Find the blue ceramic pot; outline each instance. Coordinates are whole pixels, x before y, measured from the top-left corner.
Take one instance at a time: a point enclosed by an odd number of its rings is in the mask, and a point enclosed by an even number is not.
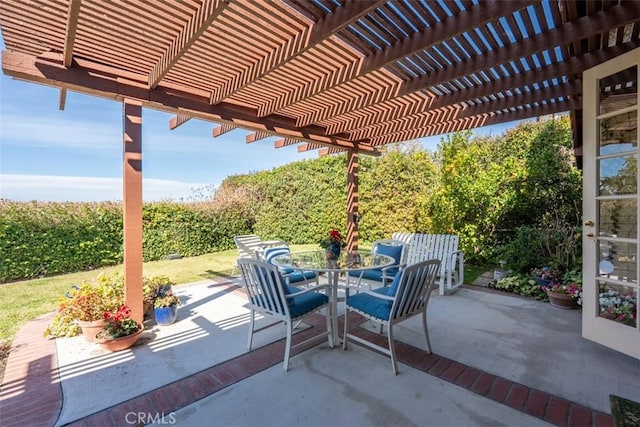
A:
[[[336,243],[333,243],[328,246],[326,250],[327,252],[327,258],[330,260],[336,260],[340,257],[341,248],[340,244]]]
[[[155,320],[158,325],[169,325],[175,322],[177,318],[177,306],[172,306],[170,307],[155,308],[154,311]]]

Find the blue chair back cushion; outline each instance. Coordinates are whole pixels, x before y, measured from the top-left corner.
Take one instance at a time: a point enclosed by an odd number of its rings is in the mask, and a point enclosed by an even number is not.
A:
[[[286,275],[287,279],[288,277],[289,283],[296,283],[307,280],[316,278],[316,272],[312,271],[303,271],[295,270],[295,272],[292,268],[292,272]]]
[[[403,246],[385,245],[380,243],[376,245],[375,252],[378,254],[389,256],[395,260],[394,264],[400,264]],[[390,277],[394,275],[398,272],[398,267],[388,268],[387,273]]]
[[[290,249],[285,246],[281,246],[283,247],[277,246],[279,247],[268,247],[264,249],[263,255],[266,262],[273,265],[273,259],[278,256],[290,254]],[[292,269],[292,268],[278,267],[282,274],[288,274],[296,270]]]
[[[270,293],[270,297],[277,301],[279,300],[278,291],[275,287],[272,288],[269,283],[264,283],[263,281],[267,277],[267,272],[265,268],[260,268],[261,271],[258,272],[257,278],[261,285],[261,288],[265,290]],[[254,299],[253,303],[260,306],[272,309],[276,307],[270,307],[268,300],[260,296],[259,296],[257,300]],[[294,287],[283,285],[285,296],[292,293],[299,291],[299,289]],[[286,298],[287,304],[290,308],[296,304],[295,298]],[[275,286],[276,281],[275,272],[271,272],[271,280]],[[280,282],[284,282],[283,278]],[[280,307],[280,311],[282,311],[282,307]],[[272,291],[276,294],[271,294]]]
[[[362,273],[362,279],[364,279],[376,281],[382,281],[382,270],[371,269],[370,270],[360,271],[349,271],[349,276],[354,277],[360,277]]]
[[[397,296],[398,288],[400,283],[400,279],[402,276],[402,274],[396,274],[396,275],[390,286],[385,290],[387,290],[387,294],[386,295],[395,297]],[[385,301],[390,308],[392,304],[392,301]]]
[[[346,301],[347,305],[367,314],[374,317],[385,320],[389,320],[392,302],[377,298],[369,294],[364,293],[360,293],[349,297]],[[388,294],[389,288],[380,288],[375,290],[372,292],[384,295]]]

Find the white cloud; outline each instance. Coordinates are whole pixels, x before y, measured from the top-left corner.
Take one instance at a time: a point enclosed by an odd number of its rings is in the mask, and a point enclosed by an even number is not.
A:
[[[0,174],[0,198],[21,201],[39,200],[44,201],[113,201],[122,200],[122,179],[109,177],[83,177],[40,175]],[[143,200],[148,201],[156,201],[169,199],[176,200],[185,199],[194,194],[194,190],[203,188],[209,184],[157,179],[143,178]]]

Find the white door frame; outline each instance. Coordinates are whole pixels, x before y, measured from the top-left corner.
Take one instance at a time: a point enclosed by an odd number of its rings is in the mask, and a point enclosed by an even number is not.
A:
[[[640,324],[633,327],[600,317],[599,284],[624,285],[629,289],[635,289],[636,301],[638,297],[638,236],[637,231],[638,215],[636,215],[635,238],[619,238],[615,235],[600,233],[599,202],[613,196],[599,196],[600,183],[598,161],[599,129],[600,120],[626,112],[636,112],[636,140],[635,155],[638,159],[637,139],[640,129],[640,94],[636,95],[636,102],[634,106],[628,106],[612,113],[599,114],[599,80],[635,65],[640,75],[640,48],[639,48],[585,71],[583,75],[583,211],[584,215],[583,242],[583,294],[582,333],[584,337],[631,356],[640,359]],[[601,245],[609,243],[635,246],[635,280],[632,273],[628,278],[621,278],[614,275],[607,275],[599,268],[606,264],[600,264]],[[625,198],[633,203],[634,195],[629,195]],[[638,207],[638,195],[636,190],[635,199]],[[640,76],[637,76],[636,85],[640,82]],[[633,155],[633,150],[628,153]]]

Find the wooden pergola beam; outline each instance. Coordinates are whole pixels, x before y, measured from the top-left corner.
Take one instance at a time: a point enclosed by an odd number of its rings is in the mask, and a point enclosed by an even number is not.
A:
[[[66,103],[66,99],[67,91],[65,88],[61,88],[60,90],[59,97],[59,110],[64,110]]]
[[[233,130],[237,129],[237,127],[226,123],[224,123],[212,129],[212,135],[214,138],[220,136]]]
[[[469,106],[461,105],[452,105],[436,109],[431,109],[426,112],[410,116],[394,121],[372,126],[367,129],[366,134],[370,137],[392,134],[408,127],[413,129],[426,127],[439,122],[446,122],[469,117],[477,116],[507,109],[513,105],[531,105],[538,101],[556,99],[567,95],[574,96],[582,94],[581,80],[574,80],[569,82],[546,87],[540,82],[537,90],[529,83],[530,90],[508,95],[504,94],[500,97],[493,95],[494,100],[479,102]],[[366,133],[354,132],[356,137]]]
[[[636,48],[640,45],[640,40],[634,40],[619,46],[612,47],[605,51],[599,51],[575,57],[570,57],[562,62],[512,75],[463,90],[441,95],[436,98],[425,98],[420,102],[412,102],[386,109],[379,109],[371,113],[332,124],[327,129],[327,134],[342,133],[358,128],[358,130],[350,134],[352,139],[367,138],[375,136],[375,128],[389,122],[393,122],[402,118],[410,118],[414,115],[418,115],[430,109],[436,109],[451,106],[461,102],[493,94],[501,93],[528,85],[532,83],[572,75],[580,75],[585,70]],[[358,125],[363,122],[373,123],[373,125],[364,127]]]
[[[79,15],[81,4],[81,0],[71,0],[69,3],[66,25],[65,36],[65,40],[63,54],[63,64],[67,69],[71,66],[73,55],[73,51]]]
[[[359,108],[349,112],[355,113],[362,109],[411,94],[445,82],[454,80],[501,64],[505,64],[513,60],[518,60],[525,52],[528,56],[558,46],[567,45],[600,33],[603,27],[612,28],[623,26],[638,19],[640,15],[640,2],[627,2],[615,6],[605,11],[600,11],[591,16],[585,16],[575,21],[565,23],[556,28],[502,48],[498,50],[488,52],[471,60],[455,63],[449,67],[406,82],[394,96],[388,97],[381,101],[365,96],[360,95],[357,100],[351,102],[358,104]],[[323,110],[333,112],[329,114],[315,113],[313,122],[333,119],[344,108],[332,105]],[[301,125],[309,120],[297,122]]]
[[[281,67],[344,28],[356,20],[383,4],[387,0],[349,0],[342,6],[337,8],[332,14],[328,15],[311,28],[295,35],[291,41],[282,45],[246,68],[245,68],[232,79],[227,81],[220,87],[214,90],[211,99],[211,103],[215,104],[235,94],[247,86],[276,71]],[[296,8],[294,3],[289,2],[290,7]]]
[[[230,4],[229,0],[204,0],[196,12],[184,28],[176,37],[155,65],[148,76],[148,87],[154,89],[174,65],[200,36],[226,8]]]
[[[531,1],[483,1],[469,9],[426,28],[420,32],[406,38],[365,58],[363,65],[358,72],[341,81],[341,85],[387,66],[405,57],[427,49],[443,41],[460,34],[469,28],[481,25],[500,16],[513,12],[527,6]],[[332,105],[309,114],[298,121],[298,125],[303,126],[342,114],[348,109],[352,109],[354,104],[358,105],[368,102],[377,102],[369,99],[368,93],[356,101],[352,100],[342,102],[338,106]],[[286,108],[291,105],[322,94],[333,88],[332,82],[328,79],[325,84],[317,87],[312,91],[301,91],[305,95],[292,98],[290,104],[280,106],[280,108]],[[387,98],[394,97],[395,93],[388,93]]]
[[[503,123],[511,121],[521,120],[556,113],[568,111],[581,107],[581,99],[567,99],[563,101],[551,102],[540,101],[537,105],[531,106],[527,108],[523,107],[513,107],[512,111],[489,114],[485,114],[438,123],[421,128],[416,128],[371,138],[372,145],[377,146],[386,144],[390,142],[404,141],[432,136]]]
[[[191,119],[191,117],[185,114],[178,114],[169,120],[169,130],[173,130],[185,123],[189,120]]]
[[[529,55],[572,43],[592,36],[601,33],[603,28],[613,28],[625,25],[636,20],[640,17],[640,2],[626,2],[590,16],[585,16],[573,22],[567,22],[556,28],[537,35],[506,46],[499,50],[488,52],[471,60],[456,63],[446,69],[441,70],[410,81],[402,88],[398,96],[403,96],[435,85],[471,74],[519,59],[525,53]]]
[[[302,142],[294,138],[286,138],[284,139],[278,140],[274,142],[274,148],[281,148],[287,146],[294,145],[299,143]]]
[[[264,132],[256,132],[246,135],[245,140],[246,143],[252,143],[272,136],[271,134]]]
[[[2,64],[4,73],[15,78],[47,85],[70,89],[78,92],[115,100],[129,99],[138,100],[146,107],[179,114],[185,114],[205,120],[222,123],[255,131],[263,131],[275,136],[290,137],[320,145],[331,147],[336,146],[356,150],[369,155],[380,155],[380,151],[365,141],[351,141],[334,136],[326,136],[324,128],[313,126],[298,128],[293,120],[282,116],[274,116],[267,119],[257,117],[254,110],[234,104],[221,103],[215,106],[210,105],[206,96],[198,96],[192,91],[184,91],[174,86],[170,87],[158,86],[154,89],[149,88],[131,73],[127,73],[127,77],[118,75],[118,71],[102,65],[83,60],[76,59],[78,66],[66,70],[61,64],[61,54],[49,53],[40,57],[9,51],[2,51]]]

